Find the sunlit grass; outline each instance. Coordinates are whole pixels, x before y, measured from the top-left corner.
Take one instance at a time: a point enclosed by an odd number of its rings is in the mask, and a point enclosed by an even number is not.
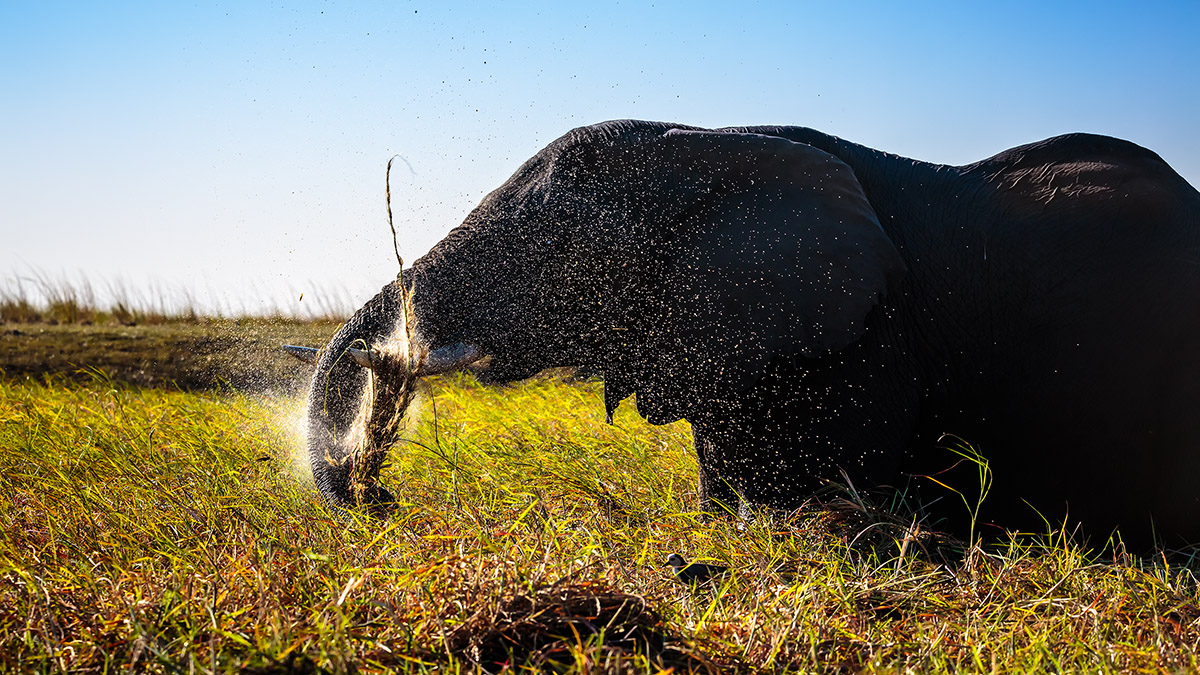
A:
[[[855,521],[807,514],[705,522],[695,511],[695,462],[686,425],[650,427],[623,405],[613,426],[604,424],[599,385],[539,380],[500,390],[457,379],[439,382],[420,405],[420,425],[392,453],[382,480],[402,501],[388,521],[343,521],[327,512],[303,475],[300,409],[295,400],[129,388],[101,381],[86,385],[0,381],[0,663],[9,670],[225,672],[246,668],[358,670],[501,670],[504,664],[653,672],[657,669],[848,671],[1195,671],[1200,615],[1193,575],[1159,561],[1104,561],[1055,537],[993,545],[947,561],[885,537],[849,546]],[[660,565],[671,551],[728,565],[734,572],[718,586],[693,589],[673,582]]]

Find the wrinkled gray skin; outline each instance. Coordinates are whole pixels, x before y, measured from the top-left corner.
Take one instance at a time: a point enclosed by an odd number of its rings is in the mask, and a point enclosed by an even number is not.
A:
[[[935,165],[887,154],[799,126],[703,130],[662,123],[618,121],[573,130],[537,154],[404,275],[413,292],[420,338],[432,350],[471,346],[493,358],[486,376],[495,381],[514,381],[553,366],[578,366],[603,375],[608,412],[634,392],[639,412],[652,422],[691,421],[700,465],[700,501],[706,510],[748,504],[793,507],[844,472],[857,488],[906,484],[908,477],[932,475],[970,495],[979,492],[975,468],[956,461],[938,442],[944,432],[968,440],[989,459],[996,480],[981,514],[982,521],[1044,530],[1042,516],[1103,539],[1118,526],[1129,544],[1200,539],[1200,195],[1153,152],[1118,139],[1077,133],[1023,146],[968,166]],[[332,339],[320,360],[310,395],[310,448],[317,485],[332,505],[348,504],[345,471],[324,461],[346,452],[336,441],[352,419],[367,372],[341,355],[354,341],[373,343],[395,326],[399,304],[394,283],[365,305]],[[956,495],[942,499],[948,528],[962,528],[966,509]],[[946,495],[925,479],[923,498]]]

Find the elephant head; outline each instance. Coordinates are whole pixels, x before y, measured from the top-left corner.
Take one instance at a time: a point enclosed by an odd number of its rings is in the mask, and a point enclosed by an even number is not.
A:
[[[414,305],[416,340],[430,355],[426,372],[456,368],[487,354],[486,379],[511,382],[554,366],[579,366],[603,375],[609,417],[621,400],[636,392],[637,410],[655,424],[703,413],[756,382],[771,358],[818,356],[845,347],[863,335],[865,317],[905,268],[849,165],[812,146],[769,135],[706,130],[659,123],[620,121],[576,129],[548,145],[480,203],[462,223],[403,275]],[[344,464],[345,436],[358,409],[368,374],[346,351],[378,343],[397,327],[403,288],[395,281],[359,310],[323,350],[309,397],[309,446],[315,479],[325,497],[339,506],[350,502]]]

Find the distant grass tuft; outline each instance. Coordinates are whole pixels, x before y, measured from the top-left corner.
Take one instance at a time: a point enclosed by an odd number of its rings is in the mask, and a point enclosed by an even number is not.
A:
[[[337,672],[514,670],[521,666],[563,671],[856,672],[1060,671],[1193,672],[1200,666],[1200,594],[1191,572],[1153,560],[1105,561],[1057,537],[1026,538],[943,561],[894,539],[863,546],[865,524],[848,517],[850,506],[752,519],[707,521],[694,511],[696,467],[686,425],[647,426],[627,406],[606,426],[598,385],[538,380],[502,389],[482,387],[466,376],[435,381],[412,437],[392,450],[381,478],[398,496],[398,508],[387,520],[344,522],[331,516],[295,464],[303,449],[300,407],[293,398],[186,393],[121,386],[100,378],[89,384],[0,381],[0,671],[43,671],[285,672],[321,667]],[[713,589],[695,589],[674,582],[660,565],[670,551],[731,566],[729,578]]]

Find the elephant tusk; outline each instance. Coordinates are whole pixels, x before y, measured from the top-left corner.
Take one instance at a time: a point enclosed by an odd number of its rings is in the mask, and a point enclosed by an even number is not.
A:
[[[457,370],[484,357],[483,351],[473,345],[457,343],[430,352],[422,363],[420,376],[431,376]],[[310,363],[315,363],[319,349],[289,345],[284,345],[283,349],[294,356]],[[357,365],[370,369],[374,366],[370,351],[356,348],[347,348],[345,352]]]
[[[348,348],[345,353],[350,356],[353,361],[364,368],[372,368],[373,363],[369,351],[355,348]]]
[[[461,343],[457,343],[431,351],[423,362],[420,373],[421,376],[431,376],[458,370],[483,357],[484,353],[477,346]]]
[[[282,349],[298,359],[314,365],[317,360],[319,350],[315,348],[292,345],[282,345]]]

